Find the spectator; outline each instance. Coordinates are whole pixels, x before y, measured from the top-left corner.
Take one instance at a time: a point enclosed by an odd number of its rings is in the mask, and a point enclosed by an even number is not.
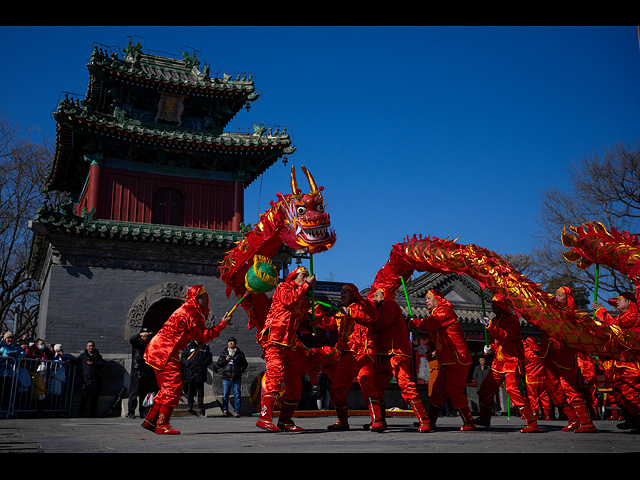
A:
[[[91,417],[96,416],[97,408],[97,404],[102,386],[102,373],[105,363],[101,355],[97,349],[93,341],[88,341],[85,351],[71,361],[75,364],[80,364],[82,375],[82,392],[79,407],[79,415],[83,417],[86,407],[88,401],[89,403],[89,414]]]
[[[473,379],[476,383],[479,390],[482,383],[485,378],[490,371],[490,366],[486,362],[486,358],[483,356],[478,356],[478,365],[474,369],[473,375]]]
[[[248,363],[244,354],[237,346],[236,340],[233,336],[228,339],[228,347],[223,350],[217,362],[217,366],[222,368],[223,395],[222,402],[222,410],[224,416],[229,416],[228,409],[229,398],[231,390],[233,389],[234,401],[234,416],[239,418],[241,403],[241,377],[248,367]]]
[[[65,355],[61,344],[55,344],[53,347],[54,356],[51,365],[47,387],[47,393],[48,397],[49,409],[56,411],[58,410],[62,410],[63,404],[63,393],[67,378],[67,365],[69,361],[68,357]]]
[[[6,331],[0,344],[0,377],[2,390],[0,392],[0,410],[8,410],[10,397],[10,386],[14,373],[18,367],[18,362],[24,357],[25,353],[21,346],[16,343],[15,335],[10,331]]]
[[[184,370],[183,382],[186,388],[186,393],[188,405],[188,411],[193,414],[197,413],[193,410],[194,398],[197,394],[197,407],[201,415],[205,416],[204,401],[204,386],[207,375],[207,367],[213,362],[213,357],[208,345],[206,343],[199,348],[201,342],[192,340],[182,352],[181,360]],[[195,351],[195,353],[189,360],[189,358]]]
[[[46,360],[48,359],[46,351],[46,347],[44,339],[38,339],[35,341],[30,341],[29,346],[25,353],[25,358],[31,358],[39,360]]]
[[[144,326],[139,332],[130,338],[130,343],[132,347],[132,361],[128,405],[128,418],[135,418],[136,407],[139,405],[140,418],[145,418],[148,408],[142,404],[147,394],[157,391],[158,388],[153,370],[145,361],[143,357],[144,352],[154,334]]]

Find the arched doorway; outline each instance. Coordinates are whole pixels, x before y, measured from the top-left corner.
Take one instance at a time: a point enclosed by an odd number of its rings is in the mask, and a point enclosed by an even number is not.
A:
[[[147,328],[156,334],[162,326],[175,310],[181,306],[183,302],[176,298],[162,298],[150,306],[144,315],[143,319],[142,326]]]

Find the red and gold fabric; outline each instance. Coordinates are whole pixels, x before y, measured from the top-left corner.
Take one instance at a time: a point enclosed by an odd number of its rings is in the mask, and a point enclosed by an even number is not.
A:
[[[425,331],[430,332],[431,336],[431,340],[435,348],[438,362],[441,367],[448,365],[457,364],[469,366],[472,363],[471,354],[452,304],[434,289],[429,292],[436,297],[438,303],[436,307],[431,311],[429,316],[423,319],[415,318],[409,322],[409,327]]]
[[[430,397],[430,403],[439,407],[443,407],[447,397],[451,400],[452,406],[456,409],[468,408],[468,399],[465,392],[466,381],[469,369],[472,362],[471,355],[456,314],[451,303],[443,297],[439,291],[431,290],[427,295],[433,295],[437,301],[436,307],[432,309],[429,316],[424,319],[412,319],[409,323],[409,327],[419,329],[430,333],[430,341],[435,350],[439,368]]]
[[[310,285],[305,281],[300,286],[294,281],[300,271],[306,271],[306,267],[298,267],[288,275],[284,282],[277,286],[272,297],[269,312],[264,327],[258,335],[258,342],[264,347],[270,343],[282,345],[288,348],[295,349],[297,342],[297,334],[298,330],[306,331],[306,325],[309,320],[309,302],[305,296]]]
[[[178,403],[182,389],[182,383],[180,375],[180,352],[193,340],[206,343],[218,337],[227,324],[223,321],[211,329],[205,328],[205,319],[209,313],[208,305],[201,307],[196,300],[196,296],[207,293],[202,285],[189,287],[185,303],[173,313],[158,332],[151,340],[145,351],[144,356],[146,362],[155,369],[159,387],[159,391],[154,400],[155,402],[169,406],[174,406]]]
[[[617,403],[625,408],[632,415],[640,414],[640,400],[637,393],[640,389],[640,362],[636,361],[626,361],[626,355],[621,355],[620,359],[613,360],[607,371],[615,397]],[[640,327],[640,320],[638,317],[638,308],[636,299],[632,294],[628,294],[624,297],[632,300],[627,311],[616,316],[612,316],[604,307],[596,310],[595,315],[601,320],[609,325],[623,329],[633,331],[637,331]]]

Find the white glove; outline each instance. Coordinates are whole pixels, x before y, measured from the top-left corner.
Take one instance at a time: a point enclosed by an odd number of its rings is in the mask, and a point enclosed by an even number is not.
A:
[[[484,350],[485,355],[486,354],[490,354],[492,353],[492,349],[491,346],[485,345],[483,350]]]
[[[487,317],[485,316],[483,316],[480,321],[485,327],[488,326],[491,320]]]

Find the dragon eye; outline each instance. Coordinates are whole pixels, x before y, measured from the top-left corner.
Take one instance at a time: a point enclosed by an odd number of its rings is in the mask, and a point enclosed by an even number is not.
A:
[[[297,207],[297,211],[298,215],[303,215],[305,214],[307,210],[306,207],[302,206],[298,206],[300,207]]]
[[[318,206],[317,204],[316,211],[320,212],[324,212],[324,206],[321,204],[319,204]]]

